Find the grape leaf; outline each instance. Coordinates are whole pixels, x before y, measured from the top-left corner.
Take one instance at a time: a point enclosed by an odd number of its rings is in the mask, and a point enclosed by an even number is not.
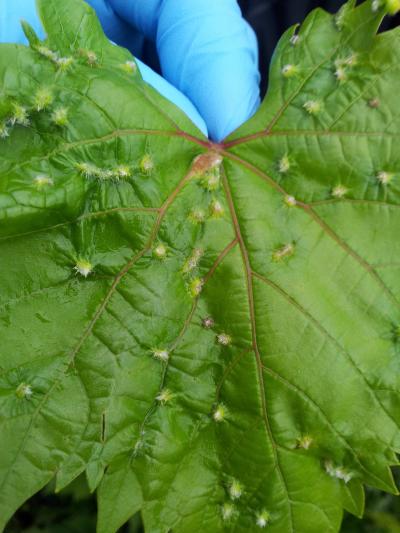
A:
[[[312,12],[300,28],[293,27],[283,35],[272,62],[269,93],[257,114],[221,145],[207,141],[183,113],[143,82],[130,53],[108,42],[93,11],[82,0],[38,0],[38,7],[48,38],[41,43],[31,28],[23,24],[31,46],[0,45],[0,319],[1,341],[0,402],[0,529],[24,501],[55,477],[59,491],[84,471],[91,490],[98,490],[98,533],[112,533],[140,509],[148,532],[257,531],[312,533],[339,531],[343,508],[361,517],[364,504],[363,484],[397,493],[390,470],[400,449],[400,240],[400,175],[398,86],[400,57],[399,30],[376,34],[384,13],[393,10],[393,2],[348,2],[335,17],[321,10]]]

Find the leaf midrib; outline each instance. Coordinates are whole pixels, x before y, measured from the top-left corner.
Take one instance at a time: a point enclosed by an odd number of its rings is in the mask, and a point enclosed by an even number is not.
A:
[[[251,326],[253,351],[256,358],[256,362],[262,414],[267,435],[271,445],[273,455],[281,485],[285,492],[288,505],[288,514],[291,531],[293,533],[294,529],[293,517],[288,488],[280,463],[277,451],[277,445],[274,437],[269,419],[266,402],[265,384],[263,375],[261,355],[259,350],[257,338],[256,313],[255,313],[252,272],[248,251],[242,235],[239,219],[236,210],[232,193],[224,170],[223,177],[223,184],[231,215],[232,222],[240,248],[246,279],[246,283],[250,322]]]

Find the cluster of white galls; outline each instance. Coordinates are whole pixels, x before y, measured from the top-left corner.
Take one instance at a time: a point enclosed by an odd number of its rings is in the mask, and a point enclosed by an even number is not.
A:
[[[351,53],[347,57],[336,59],[334,64],[335,66],[334,74],[339,82],[347,82],[349,70],[357,65],[358,58],[356,53]],[[393,14],[400,10],[400,0],[377,0],[373,2],[373,10],[376,11],[381,8],[385,7],[387,11]],[[323,104],[321,100],[315,99],[310,99],[303,102],[303,109],[310,115],[316,116],[322,112],[323,108]],[[376,172],[375,178],[377,183],[384,186],[389,185],[395,176],[395,173],[384,170]],[[285,154],[277,163],[277,169],[279,173],[283,175],[288,174],[293,164],[288,154]],[[285,64],[280,71],[285,78],[290,78],[298,75],[300,71],[299,67],[293,64]],[[340,199],[344,197],[349,193],[349,189],[342,184],[338,184],[332,189],[331,194],[333,198]],[[287,207],[293,207],[297,205],[297,201],[293,196],[287,195],[284,200]],[[379,108],[380,102],[376,97],[368,101],[368,105],[372,108]],[[290,40],[291,44],[296,47],[302,38],[298,34],[294,34]],[[341,26],[341,19],[339,19],[340,24]],[[279,253],[276,257],[280,257]]]
[[[230,521],[236,517],[239,512],[236,506],[233,502],[239,500],[242,496],[244,492],[244,488],[242,484],[236,479],[231,479],[227,486],[228,494],[232,501],[223,502],[225,503],[221,506],[221,513],[223,521]],[[265,509],[263,509],[255,514],[255,521],[256,525],[260,528],[265,528],[271,520],[271,514]]]
[[[343,481],[346,485],[353,477],[352,473],[347,470],[342,466],[338,466],[334,465],[332,461],[329,460],[325,462],[325,469],[328,475]]]

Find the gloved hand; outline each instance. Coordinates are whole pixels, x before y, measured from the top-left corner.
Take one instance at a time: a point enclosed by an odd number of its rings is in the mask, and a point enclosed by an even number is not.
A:
[[[259,105],[259,80],[257,43],[254,33],[242,17],[236,0],[86,0],[97,12],[106,34],[113,41],[130,49],[138,57],[144,36],[155,41],[164,79],[138,60],[138,64],[144,80],[181,108],[202,131],[216,141],[220,141],[252,115]],[[0,0],[0,42],[27,42],[20,26],[20,20],[25,19],[32,25],[40,36],[45,37],[36,11],[35,0]]]

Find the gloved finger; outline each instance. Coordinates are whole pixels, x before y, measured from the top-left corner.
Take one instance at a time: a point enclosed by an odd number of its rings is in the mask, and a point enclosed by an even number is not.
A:
[[[24,34],[20,23],[21,19],[26,20],[35,30],[40,38],[44,38],[45,34],[36,10],[35,0],[0,0],[0,42],[13,42],[23,44],[27,44],[27,40]],[[183,94],[142,62],[138,61],[138,66],[142,75],[143,79],[169,100],[182,109],[197,127],[207,136],[207,128],[204,121],[190,100]],[[107,18],[108,9],[104,2],[96,1],[92,1],[93,6],[96,3],[103,20]],[[117,30],[118,21],[113,21],[109,20],[108,24],[116,24],[113,31]],[[132,27],[128,30],[132,33]],[[127,25],[123,21],[122,24]]]
[[[86,0],[86,2],[94,8],[103,28],[104,31],[110,40],[130,50],[133,55],[140,58],[143,46],[144,40],[143,34],[136,30],[128,23],[121,19],[112,8],[108,0]]]
[[[21,20],[23,19],[30,23],[40,38],[44,38],[44,33],[36,8],[35,0],[0,0],[0,42],[4,42],[26,44],[27,41],[22,29]]]
[[[116,13],[156,42],[163,74],[168,81],[189,97],[205,120],[211,137],[215,140],[220,140],[249,118],[259,106],[259,82],[257,41],[254,33],[242,17],[236,0],[145,0],[108,0]]]

